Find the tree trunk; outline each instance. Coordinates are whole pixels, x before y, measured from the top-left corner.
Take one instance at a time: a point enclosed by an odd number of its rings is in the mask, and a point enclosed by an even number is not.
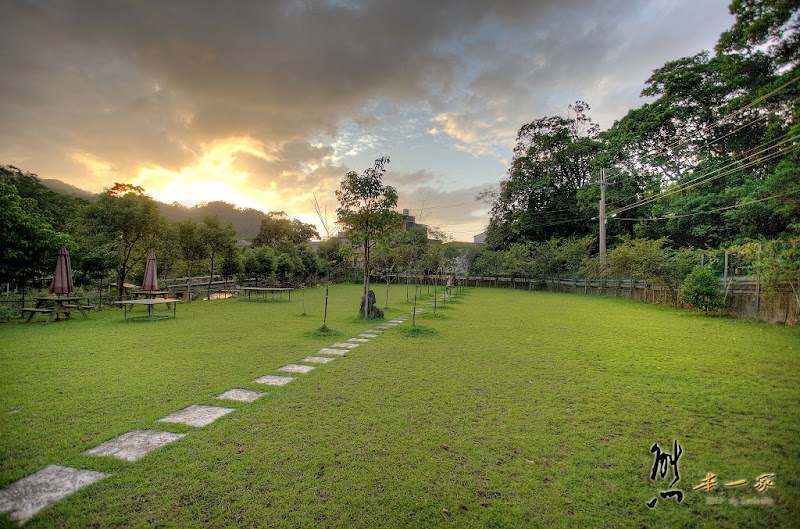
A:
[[[371,312],[372,308],[370,305],[369,295],[370,277],[370,272],[369,239],[367,238],[364,245],[364,285],[363,296],[365,311],[363,315],[366,319]]]
[[[210,297],[212,284],[213,280],[214,268],[214,258],[212,255],[210,258],[211,269],[210,267],[210,276],[208,286],[208,295],[210,299]]]

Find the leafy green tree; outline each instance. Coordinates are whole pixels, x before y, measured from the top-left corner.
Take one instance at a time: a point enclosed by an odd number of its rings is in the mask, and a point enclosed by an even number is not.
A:
[[[363,250],[364,267],[363,284],[362,315],[368,319],[373,312],[373,303],[369,295],[369,287],[371,267],[370,250],[374,244],[400,225],[402,217],[391,209],[396,207],[398,198],[396,190],[391,186],[384,186],[381,180],[385,173],[385,165],[389,163],[389,157],[384,157],[375,161],[374,166],[365,170],[361,175],[352,171],[345,175],[335,193],[340,205],[337,209],[337,221],[344,228],[349,241]]]
[[[220,256],[225,254],[235,247],[236,243],[236,231],[232,224],[223,225],[218,216],[208,216],[203,219],[203,223],[199,226],[199,237],[206,246],[210,265],[210,274],[208,287],[210,290],[215,270],[215,260]]]
[[[520,277],[526,279],[532,277],[534,270],[534,261],[531,254],[531,245],[523,243],[515,243],[508,248],[505,252],[504,259],[504,269],[510,274],[512,278],[516,278]]]
[[[330,280],[334,274],[334,270],[341,264],[346,261],[340,252],[341,242],[337,237],[330,237],[318,243],[317,250],[317,255],[319,262],[320,271]]]
[[[194,220],[188,219],[187,220],[176,224],[176,241],[185,269],[188,280],[188,290],[191,295],[192,279],[200,262],[206,259],[209,253],[209,249],[202,237],[200,227]]]
[[[89,203],[85,200],[56,192],[43,185],[37,175],[20,169],[11,165],[0,165],[0,182],[13,185],[21,197],[32,200],[29,206],[30,212],[39,214],[57,231],[74,235],[81,210]]]
[[[487,244],[494,249],[507,247],[516,242],[541,241],[560,236],[587,233],[591,230],[590,213],[579,212],[578,191],[590,182],[594,159],[601,147],[598,138],[599,127],[587,115],[589,107],[586,103],[579,101],[570,106],[571,116],[565,117],[557,116],[540,118],[520,128],[508,177],[501,182],[499,191],[494,198],[487,235]]]
[[[400,232],[397,237],[398,250],[400,262],[403,270],[406,275],[406,285],[407,303],[410,299],[409,290],[411,275],[417,276],[421,268],[420,265],[422,257],[425,253],[428,243],[426,229],[417,226],[408,230]]]
[[[109,243],[109,249],[115,253],[113,265],[117,278],[118,297],[122,297],[125,280],[133,267],[144,260],[150,248],[155,247],[164,224],[156,203],[138,186],[116,183],[113,187],[100,194],[97,201],[90,204],[85,211],[85,229]]]
[[[42,215],[34,212],[35,202],[31,199],[23,199],[18,193],[15,187],[9,184],[0,183],[0,282],[14,283],[24,287],[30,280],[53,271],[59,247],[71,245],[71,239],[65,234],[55,231]]]
[[[296,244],[307,243],[309,239],[313,238],[318,239],[319,235],[316,229],[313,225],[304,223],[296,219],[289,219],[285,212],[281,211],[267,213],[266,217],[261,222],[259,234],[253,240],[253,246],[272,246],[281,241],[288,241]]]
[[[276,256],[274,251],[268,247],[263,246],[259,247],[246,248],[243,254],[243,269],[247,277],[255,277],[259,283],[264,281],[274,273],[276,269]]]
[[[787,238],[768,242],[760,253],[757,269],[762,277],[767,291],[776,292],[782,288],[789,287],[795,299],[795,310],[800,312],[800,238]]]
[[[400,249],[395,235],[391,240],[387,239],[376,244],[372,252],[373,269],[384,278],[386,285],[385,308],[388,308],[389,288],[392,276],[398,269],[400,262]]]
[[[720,308],[723,304],[723,297],[719,287],[719,281],[716,275],[707,267],[695,267],[688,275],[680,288],[680,297],[681,301],[699,310],[704,310],[707,312],[711,309]]]
[[[717,52],[721,54],[737,51],[751,55],[757,52],[759,47],[766,45],[768,53],[781,66],[789,64],[797,65],[800,58],[800,23],[797,14],[800,4],[795,0],[732,0],[729,10],[737,18],[734,26],[722,34],[717,45]]]
[[[229,248],[223,255],[222,262],[220,268],[220,274],[227,280],[237,276],[243,272],[244,268],[240,253],[234,248]]]

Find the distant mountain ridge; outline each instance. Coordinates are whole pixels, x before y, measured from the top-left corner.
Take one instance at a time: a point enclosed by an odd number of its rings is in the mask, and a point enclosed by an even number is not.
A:
[[[39,178],[39,181],[48,188],[58,193],[72,196],[86,200],[94,200],[97,195],[62,181],[54,179],[47,179]]]
[[[221,201],[215,201],[194,206],[190,208],[177,203],[167,204],[156,201],[160,211],[168,222],[178,222],[189,219],[201,223],[204,217],[217,215],[224,224],[231,223],[236,230],[238,239],[253,240],[259,233],[261,221],[266,217],[266,213],[252,208],[240,208],[234,205]],[[86,200],[95,200],[98,195],[56,179],[43,179],[38,180],[48,188],[60,194],[74,196]]]

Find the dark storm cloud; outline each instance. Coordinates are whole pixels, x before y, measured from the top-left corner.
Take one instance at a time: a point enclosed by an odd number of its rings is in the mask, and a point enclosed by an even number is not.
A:
[[[105,162],[122,180],[143,164],[177,170],[194,160],[203,145],[225,137],[249,137],[263,144],[269,156],[249,159],[257,183],[277,183],[288,188],[330,183],[341,168],[330,153],[317,152],[313,138],[326,134],[334,138],[343,119],[368,129],[375,121],[370,103],[380,100],[383,108],[429,108],[436,119],[421,130],[433,127],[457,141],[455,148],[485,155],[498,145],[505,145],[521,123],[562,109],[578,95],[592,91],[624,112],[624,104],[641,89],[642,78],[629,80],[630,73],[658,51],[670,59],[681,54],[658,48],[664,42],[690,41],[702,19],[675,24],[678,6],[689,6],[690,2],[663,0],[643,3],[614,0],[588,2],[575,0],[309,1],[37,0],[0,2],[0,38],[0,162],[19,164],[46,177],[93,183],[90,168],[76,153],[88,153]],[[713,3],[716,11],[724,10],[722,0]],[[699,13],[711,12],[711,7],[697,7]]]

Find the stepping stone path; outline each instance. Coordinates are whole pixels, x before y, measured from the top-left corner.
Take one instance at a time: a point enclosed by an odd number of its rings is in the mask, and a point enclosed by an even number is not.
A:
[[[159,420],[159,422],[168,422],[179,423],[191,426],[201,427],[212,423],[217,419],[234,411],[236,409],[202,405],[192,405],[188,407],[173,413]]]
[[[332,347],[337,348],[342,348],[351,349],[356,347],[360,344],[353,343],[349,343],[337,342],[338,343],[334,343]]]
[[[312,366],[301,365],[295,364],[289,364],[277,369],[277,371],[297,373],[307,373],[316,368]]]
[[[265,375],[255,379],[251,382],[262,384],[277,386],[282,386],[289,383],[295,379],[293,377],[285,376]]]
[[[43,508],[56,502],[84,487],[105,478],[108,474],[92,471],[82,470],[56,465],[51,465],[16,482],[0,492],[0,512],[9,514],[11,518],[19,522],[24,523]]]
[[[110,456],[126,461],[133,462],[138,460],[151,451],[186,436],[183,434],[178,434],[165,432],[154,430],[133,430],[84,452],[83,454],[99,456]]]
[[[0,490],[0,513],[8,513],[13,520],[23,523],[43,508],[56,502],[82,488],[108,476],[104,473],[51,465]],[[139,460],[151,451],[182,438],[187,435],[145,429],[130,431],[86,451],[86,455],[115,457],[124,461],[133,462]],[[236,409],[195,404],[162,418],[158,422],[178,423],[199,427],[205,426]],[[406,321],[409,316],[405,314],[347,340],[335,343],[329,348],[321,348],[316,354],[341,356],[372,338],[377,338],[381,333]],[[220,400],[231,400],[252,403],[267,393],[238,388],[233,388],[215,397]],[[252,380],[253,383],[275,386],[283,386],[295,380],[290,376],[265,375]],[[287,364],[276,371],[306,374],[317,367],[307,365]],[[301,362],[327,364],[336,358],[318,356],[306,356]],[[423,308],[417,308],[416,313],[422,312]]]
[[[335,358],[323,357],[311,356],[307,356],[301,360],[302,362],[315,363],[320,363],[325,364],[335,360]]]
[[[341,356],[345,355],[348,351],[348,350],[329,348],[323,348],[319,350],[317,354],[337,355]]]
[[[223,400],[232,400],[244,402],[253,402],[265,394],[264,392],[260,392],[239,388],[234,388],[217,396],[216,399]]]

